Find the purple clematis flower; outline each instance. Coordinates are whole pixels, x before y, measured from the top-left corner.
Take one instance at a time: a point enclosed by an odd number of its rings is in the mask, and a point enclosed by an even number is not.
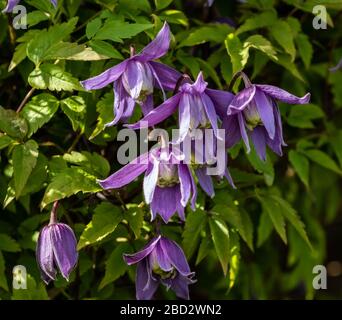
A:
[[[226,130],[226,142],[228,148],[232,146],[242,138],[249,153],[250,151],[249,136],[255,147],[257,153],[262,160],[266,160],[266,144],[276,153],[281,156],[282,154],[282,146],[286,146],[283,138],[281,117],[279,109],[276,102],[278,100],[290,104],[305,104],[309,102],[310,98],[310,92],[301,98],[293,95],[284,90],[274,86],[270,85],[252,84],[244,73],[241,74],[245,83],[246,88],[237,94],[228,106],[227,115],[223,122],[223,126]]]
[[[179,72],[159,62],[153,61],[165,55],[169,48],[171,36],[168,24],[165,22],[163,27],[153,41],[148,45],[138,54],[133,53],[131,57],[127,59],[97,76],[81,82],[82,86],[87,90],[101,89],[111,83],[114,83],[114,112],[115,116],[114,120],[105,126],[115,125],[120,120],[125,122],[132,116],[136,102],[140,105],[144,114],[146,114],[153,109],[153,99],[152,95],[154,87],[158,87],[162,90],[174,90],[177,81],[181,75]]]
[[[1,12],[5,13],[12,12],[15,6],[17,6],[20,2],[22,0],[8,0],[7,5],[3,11]],[[57,7],[57,0],[50,0],[51,3],[56,7]]]
[[[156,291],[160,283],[173,290],[179,298],[185,299],[189,300],[189,292],[188,285],[196,282],[193,280],[194,274],[190,269],[183,251],[177,243],[169,239],[159,235],[140,251],[134,254],[125,254],[124,259],[128,265],[136,264],[138,263],[136,274],[136,298],[139,300],[150,300]]]
[[[158,107],[153,110],[137,123],[126,126],[132,129],[142,128],[146,124],[149,126],[153,126],[161,122],[173,114],[173,113],[178,107],[179,115],[179,136],[178,143],[184,140],[190,130],[200,128],[211,128],[214,130],[214,134],[218,137],[217,131],[218,127],[218,119],[227,105],[233,98],[233,94],[217,90],[207,89],[207,82],[204,81],[202,72],[200,72],[195,83],[191,84],[186,82],[179,87],[178,93],[171,97]]]
[[[52,280],[56,279],[57,268],[59,269],[63,277],[68,280],[70,274],[76,265],[78,258],[78,254],[76,249],[77,243],[73,230],[67,225],[62,223],[51,223],[42,229],[39,236],[37,245],[36,254],[37,262],[41,271],[42,278],[47,285]]]
[[[185,220],[184,209],[189,201],[192,193],[191,201],[192,207],[194,210],[197,193],[196,186],[188,166],[183,162],[184,156],[174,145],[171,152],[169,148],[156,147],[149,152],[142,155],[106,179],[98,181],[103,189],[108,189],[119,188],[131,182],[145,171],[143,186],[144,195],[146,203],[150,204],[152,217],[151,220],[155,219],[158,213],[166,224],[177,211],[180,219]]]

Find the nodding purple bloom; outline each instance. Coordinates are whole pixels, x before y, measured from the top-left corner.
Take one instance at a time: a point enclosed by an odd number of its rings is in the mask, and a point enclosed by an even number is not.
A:
[[[146,124],[149,126],[153,126],[161,122],[173,114],[178,107],[179,119],[179,139],[177,142],[183,141],[189,132],[194,129],[201,128],[212,128],[217,137],[218,121],[218,117],[222,111],[233,98],[231,93],[217,90],[207,89],[207,82],[204,81],[202,72],[200,72],[195,83],[191,84],[187,83],[180,85],[178,93],[171,97],[158,107],[153,110],[137,123],[126,126],[132,129],[142,128]]]
[[[144,115],[153,109],[153,100],[152,95],[154,87],[158,87],[162,90],[174,90],[177,81],[181,75],[179,72],[161,63],[153,61],[165,55],[169,48],[171,36],[169,27],[166,22],[155,39],[138,54],[134,54],[128,59],[127,59],[97,76],[81,82],[82,86],[87,90],[101,89],[111,83],[114,83],[114,112],[115,116],[114,120],[105,126],[115,125],[120,120],[125,122],[132,116],[134,109],[136,103],[140,104]]]
[[[138,264],[136,274],[136,298],[139,300],[151,300],[158,287],[159,283],[161,283],[168,288],[167,289],[171,288],[179,298],[185,299],[189,300],[189,292],[188,285],[195,282],[193,278],[195,274],[190,269],[183,251],[177,243],[169,239],[159,235],[140,251],[134,254],[125,254],[124,259],[128,265]]]
[[[8,13],[13,11],[14,7],[18,5],[19,4],[21,0],[8,0],[7,5],[3,11],[2,12],[4,13]],[[56,7],[57,7],[57,0],[50,0],[51,3]]]
[[[309,102],[310,98],[310,92],[301,98],[293,95],[282,89],[274,86],[269,85],[251,84],[246,75],[242,73],[246,88],[239,92],[230,103],[227,110],[227,116],[223,122],[223,126],[226,130],[226,142],[228,148],[232,146],[242,138],[249,153],[250,151],[249,137],[251,138],[257,153],[262,160],[266,160],[266,144],[276,153],[281,156],[282,154],[282,146],[286,146],[283,138],[281,117],[279,109],[277,105],[277,100],[290,104],[305,104]]]
[[[59,269],[63,277],[68,280],[70,274],[76,265],[78,258],[78,253],[76,249],[77,243],[73,230],[67,225],[62,223],[51,223],[42,229],[39,235],[36,252],[37,262],[41,271],[42,278],[47,285],[52,280],[56,280],[57,269]]]
[[[155,219],[157,214],[161,216],[166,224],[177,211],[180,219],[185,220],[184,209],[191,198],[192,207],[194,210],[197,194],[196,186],[189,168],[187,164],[183,163],[184,156],[175,146],[171,152],[169,148],[164,148],[158,147],[139,157],[106,179],[98,181],[102,188],[107,189],[119,188],[131,182],[141,174],[145,172],[143,187],[144,195],[146,203],[150,204],[152,217],[151,220]]]

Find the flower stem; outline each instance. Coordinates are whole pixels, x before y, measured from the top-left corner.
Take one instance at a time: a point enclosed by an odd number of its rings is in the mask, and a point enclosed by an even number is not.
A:
[[[26,104],[28,100],[32,95],[36,89],[35,88],[31,88],[31,89],[24,98],[20,105],[19,106],[16,111],[16,113],[19,113]]]
[[[53,204],[53,205],[50,215],[50,220],[49,225],[56,224],[57,222],[57,211],[59,204],[58,200],[57,202],[56,200]]]
[[[238,78],[242,77],[243,81],[244,81],[245,87],[247,87],[251,86],[251,83],[249,79],[246,74],[242,71],[237,71],[239,72],[235,73],[229,85],[228,90],[228,91],[232,91],[236,81],[237,81]]]
[[[177,93],[180,87],[183,83],[185,80],[189,82],[191,82],[191,78],[187,74],[183,74],[177,81],[173,94],[174,96]]]

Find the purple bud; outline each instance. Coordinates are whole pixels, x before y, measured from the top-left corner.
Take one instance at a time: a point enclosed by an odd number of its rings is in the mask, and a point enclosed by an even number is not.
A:
[[[40,232],[37,245],[36,254],[37,262],[41,271],[42,278],[47,285],[52,280],[56,280],[57,269],[61,272],[62,276],[68,281],[70,274],[76,265],[78,258],[78,253],[76,248],[77,244],[76,238],[72,229],[68,225],[61,223],[53,223],[46,226]]]

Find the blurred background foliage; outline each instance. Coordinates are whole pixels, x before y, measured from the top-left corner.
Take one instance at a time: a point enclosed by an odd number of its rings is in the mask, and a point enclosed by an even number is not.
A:
[[[170,52],[161,61],[195,77],[202,69],[211,88],[227,89],[233,74],[242,68],[256,83],[277,85],[297,95],[312,92],[311,104],[301,106],[280,105],[287,147],[282,159],[269,152],[265,164],[258,159],[254,151],[247,157],[240,143],[229,151],[231,172],[238,189],[233,191],[224,181],[216,184],[216,197],[210,200],[200,191],[197,212],[188,211],[185,226],[175,218],[169,225],[162,225],[162,232],[182,245],[198,280],[190,289],[191,299],[342,299],[342,226],[341,203],[342,147],[342,70],[330,72],[342,56],[342,1],[261,0],[239,1],[216,0],[212,8],[198,0],[59,0],[58,8],[54,9],[49,1],[29,0],[21,2],[28,9],[27,30],[17,30],[11,25],[15,14],[0,14],[0,203],[0,299],[126,299],[135,297],[134,280],[135,268],[126,266],[122,259],[122,253],[137,250],[153,235],[154,226],[150,222],[149,210],[142,202],[141,181],[134,182],[125,188],[110,192],[102,192],[95,181],[120,168],[115,154],[122,142],[116,141],[118,127],[104,129],[104,124],[112,119],[113,92],[111,88],[85,93],[77,82],[99,73],[129,56],[129,46],[133,44],[139,50],[151,40],[166,20],[170,24],[173,35]],[[39,231],[48,221],[52,202],[60,199],[59,219],[73,227],[79,240],[79,263],[68,283],[60,278],[46,288],[40,278],[34,252]],[[12,267],[24,264],[28,273],[28,290],[12,290]],[[328,272],[328,289],[316,291],[312,287],[313,267],[318,264],[326,265]],[[314,5],[325,5],[327,29],[313,29]],[[156,298],[175,299],[173,293],[160,288]],[[137,107],[132,122],[141,117]],[[1,0],[0,8],[5,7],[5,1]],[[239,88],[238,82],[234,88],[235,93]]]

